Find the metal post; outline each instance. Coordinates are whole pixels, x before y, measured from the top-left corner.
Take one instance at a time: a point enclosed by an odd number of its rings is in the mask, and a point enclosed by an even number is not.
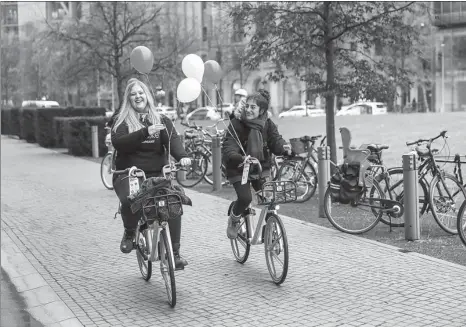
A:
[[[326,218],[324,207],[324,197],[330,178],[330,149],[327,145],[326,147],[318,147],[318,181],[319,203],[319,218]]]
[[[221,165],[221,138],[216,136],[212,138],[212,166],[213,186],[213,190],[216,191],[220,190],[222,186]]]
[[[404,204],[405,228],[405,239],[411,241],[420,239],[419,209],[418,184],[418,173],[417,168],[416,155],[412,153],[402,155],[403,169]]]
[[[97,158],[99,157],[99,153],[98,134],[98,126],[91,126],[92,145],[92,154],[93,158]]]
[[[186,180],[186,171],[184,170],[179,170],[177,173],[177,177],[178,177],[180,181],[181,179],[182,181]],[[179,135],[181,142],[184,148],[185,144],[184,135]],[[191,161],[191,166],[192,166],[196,163],[192,162]],[[194,158],[195,161],[198,158]],[[190,167],[186,168],[189,169],[190,169]]]

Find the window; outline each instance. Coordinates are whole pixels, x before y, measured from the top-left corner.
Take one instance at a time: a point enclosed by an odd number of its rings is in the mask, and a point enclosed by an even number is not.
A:
[[[202,10],[205,10],[207,7],[207,2],[203,1],[202,4]]]
[[[460,13],[461,11],[461,6],[462,2],[452,2],[451,5],[451,9],[452,13]]]
[[[236,21],[234,22],[233,31],[233,42],[242,42],[242,41],[244,37],[244,24],[240,21]]]
[[[18,20],[17,5],[7,5],[9,6],[4,5],[2,9],[2,12],[3,24],[8,25],[16,25],[18,24]]]
[[[447,2],[449,1],[445,2],[442,2],[442,6],[443,8],[442,13],[444,14],[451,13],[451,2]]]
[[[204,26],[202,30],[202,39],[203,41],[207,41],[208,36],[206,35],[208,34],[207,27]]]

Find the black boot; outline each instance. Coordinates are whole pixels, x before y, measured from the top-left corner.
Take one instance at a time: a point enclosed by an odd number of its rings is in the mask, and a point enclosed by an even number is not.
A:
[[[121,252],[126,253],[130,253],[133,249],[133,242],[135,231],[133,230],[125,229],[125,231],[121,242],[120,247]]]
[[[180,246],[180,244],[178,243],[174,243],[173,246],[173,251],[174,255],[175,265],[176,270],[183,270],[186,265],[188,265],[188,263],[185,259],[181,257],[179,252]]]

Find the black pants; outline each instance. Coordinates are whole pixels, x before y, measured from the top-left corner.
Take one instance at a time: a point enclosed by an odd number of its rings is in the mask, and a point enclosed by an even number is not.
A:
[[[129,202],[126,197],[129,195],[129,180],[126,175],[119,175],[113,177],[113,183],[114,189],[121,203],[121,214],[123,222],[124,228],[128,230],[134,230],[137,228],[138,222],[141,216],[141,213],[132,213]],[[179,217],[168,220],[169,225],[170,235],[172,241],[174,252],[179,248],[181,231],[181,216]],[[159,173],[146,173],[146,178],[155,177],[159,177],[163,174]]]
[[[245,185],[241,185],[241,181],[233,183],[234,188],[237,196],[237,200],[233,209],[233,214],[237,216],[243,213],[252,201],[252,196],[250,186],[251,184],[255,191],[259,191],[261,189],[262,185],[266,180],[263,179],[259,180],[248,181]]]

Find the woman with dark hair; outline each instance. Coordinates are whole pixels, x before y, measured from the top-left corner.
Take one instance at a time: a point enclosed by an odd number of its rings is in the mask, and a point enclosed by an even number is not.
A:
[[[240,118],[232,118],[222,145],[222,159],[226,169],[228,179],[235,189],[237,197],[231,213],[227,230],[227,236],[231,239],[235,239],[237,236],[238,225],[245,210],[252,201],[252,196],[250,188],[251,183],[256,191],[260,190],[266,179],[270,176],[271,160],[270,153],[277,155],[292,155],[291,150],[286,146],[286,142],[279,133],[277,127],[272,120],[268,118],[268,112],[270,100],[269,92],[261,89],[254,94],[248,96]],[[243,167],[239,167],[244,161],[246,155],[257,158],[262,167],[262,178],[245,184],[241,184],[242,174]]]

